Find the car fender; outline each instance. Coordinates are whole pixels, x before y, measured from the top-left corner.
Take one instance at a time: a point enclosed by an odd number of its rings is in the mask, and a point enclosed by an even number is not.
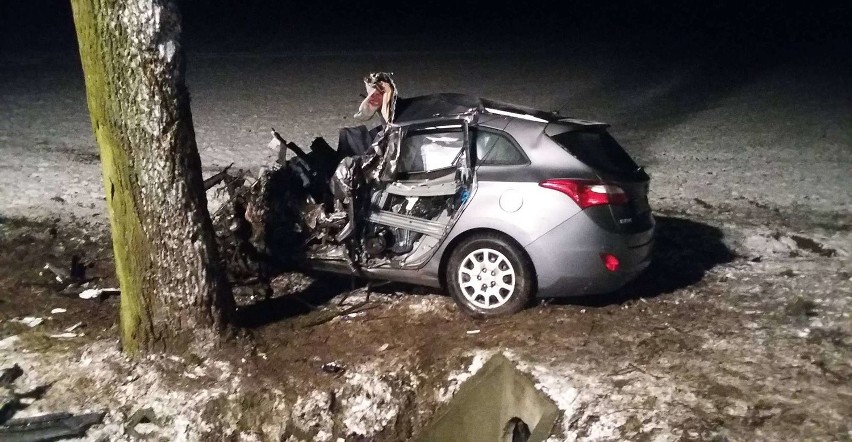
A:
[[[424,270],[430,274],[439,276],[441,264],[445,259],[450,247],[459,236],[478,230],[492,230],[506,235],[523,247],[524,247],[581,211],[566,195],[540,187],[538,183],[522,182],[501,182],[479,181],[469,203]]]

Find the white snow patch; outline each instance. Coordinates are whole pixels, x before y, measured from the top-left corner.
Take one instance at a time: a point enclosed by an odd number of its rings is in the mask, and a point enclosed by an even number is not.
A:
[[[533,363],[524,361],[510,351],[505,351],[505,355],[516,364],[518,369],[529,374],[535,379],[536,387],[553,400],[563,414],[561,433],[548,438],[550,442],[585,440],[618,440],[637,435],[622,433],[622,428],[631,416],[635,416],[641,424],[639,431],[646,434],[654,430],[655,440],[676,440],[679,436],[668,424],[665,418],[671,400],[677,391],[677,386],[673,385],[664,378],[655,377],[634,369],[625,370],[620,374],[596,373],[585,368],[563,363]],[[627,380],[627,385],[621,389],[614,387],[613,380],[617,378]],[[640,401],[648,397],[654,397],[658,400],[653,407]],[[596,375],[587,375],[589,371]]]
[[[480,370],[488,359],[495,354],[495,351],[477,350],[472,355],[472,359],[470,365],[464,370],[451,373],[448,379],[448,385],[438,390],[436,396],[436,400],[443,403],[449,401],[455,394],[463,383]]]
[[[293,407],[293,419],[295,424],[304,431],[318,430],[313,439],[319,442],[326,442],[332,440],[332,433],[334,424],[330,410],[332,397],[328,392],[318,391],[313,391],[305,397],[299,397]]]
[[[129,436],[124,434],[124,426],[130,413],[143,408],[151,408],[160,422],[157,435],[172,441],[191,441],[201,439],[215,429],[236,429],[241,410],[224,410],[217,422],[208,422],[203,416],[206,406],[220,398],[230,399],[241,392],[243,380],[226,361],[203,362],[205,375],[197,382],[183,387],[167,379],[163,374],[185,369],[185,361],[154,355],[142,361],[130,360],[120,352],[116,341],[101,340],[88,345],[80,356],[69,354],[42,354],[37,352],[15,351],[17,336],[0,340],[0,367],[17,363],[24,369],[24,375],[16,381],[16,387],[24,392],[40,385],[53,384],[48,394],[25,409],[18,411],[14,417],[25,417],[60,411],[76,413],[103,410],[107,411],[103,424],[94,427],[86,434],[86,440],[129,440]],[[282,428],[263,427],[270,434],[278,434]],[[272,399],[280,406],[281,392],[273,393]],[[81,390],[81,383],[86,383],[85,391]]]
[[[15,349],[16,345],[20,340],[20,339],[17,335],[13,335],[0,340],[0,351],[6,351]]]
[[[44,319],[39,317],[34,317],[28,316],[21,318],[13,318],[10,322],[15,322],[23,324],[31,328],[33,328],[43,323]]]
[[[161,58],[167,61],[171,61],[174,58],[177,48],[176,44],[174,40],[168,40],[167,42],[161,43],[157,45],[158,52]]]
[[[426,295],[424,296],[413,296],[406,298],[409,302],[408,307],[411,312],[418,315],[427,314],[432,314],[446,309],[451,302],[449,298],[437,295]]]
[[[343,423],[349,433],[353,433],[368,436],[380,431],[398,414],[400,406],[398,399],[394,399],[394,389],[384,380],[382,376],[372,369],[365,372],[349,372],[344,376],[348,385],[346,389],[348,394],[341,400],[344,416]]]

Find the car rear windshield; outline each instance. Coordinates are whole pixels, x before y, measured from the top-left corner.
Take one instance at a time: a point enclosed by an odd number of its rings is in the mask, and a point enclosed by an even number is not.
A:
[[[590,131],[585,130],[566,132],[550,137],[571,154],[592,168],[609,173],[631,173],[637,170],[638,166],[613,137],[606,130]]]

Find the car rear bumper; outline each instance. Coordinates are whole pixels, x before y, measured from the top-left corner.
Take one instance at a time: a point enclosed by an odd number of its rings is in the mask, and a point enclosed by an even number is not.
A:
[[[537,297],[558,297],[592,295],[615,291],[634,279],[650,264],[654,233],[654,227],[640,233],[624,234],[609,232],[598,225],[582,211],[526,246],[525,247],[535,267],[538,286]],[[619,266],[616,271],[610,271],[606,268],[599,254],[608,253],[618,258]]]

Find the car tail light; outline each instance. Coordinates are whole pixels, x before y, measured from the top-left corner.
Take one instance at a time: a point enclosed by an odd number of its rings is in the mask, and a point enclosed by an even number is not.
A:
[[[620,263],[616,256],[608,253],[601,253],[600,255],[601,259],[605,266],[610,272],[614,272],[618,270]]]
[[[627,203],[628,199],[627,194],[619,186],[591,180],[567,179],[550,179],[538,184],[542,187],[559,191],[567,195],[579,205],[581,209],[593,206],[610,204],[615,205],[622,205]]]

